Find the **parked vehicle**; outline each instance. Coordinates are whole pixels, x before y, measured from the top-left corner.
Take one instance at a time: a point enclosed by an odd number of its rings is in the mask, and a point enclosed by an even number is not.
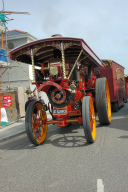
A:
[[[49,103],[47,107],[49,111],[52,116],[52,120],[47,120],[46,113],[46,108],[39,101],[35,101],[30,104],[27,109],[25,119],[25,125],[27,134],[30,142],[36,145],[43,143],[46,137],[48,124],[56,124],[60,127],[64,127],[72,123],[79,123],[83,122],[83,126],[85,134],[85,137],[88,143],[93,143],[96,138],[96,125],[95,112],[98,112],[99,122],[103,125],[109,125],[111,121],[111,107],[109,89],[107,79],[104,75],[102,79],[95,75],[94,71],[96,67],[105,71],[106,68],[104,64],[84,41],[83,39],[73,38],[66,38],[58,36],[53,38],[45,39],[32,42],[12,50],[10,53],[10,58],[18,62],[23,62],[32,65],[33,73],[33,84],[35,84],[38,92],[43,91],[47,94],[49,99]],[[40,69],[35,69],[36,66],[40,67]]]
[[[125,100],[126,103],[128,99],[128,76],[126,75],[124,75],[125,81],[125,90],[126,100],[125,98],[126,102]]]
[[[124,105],[124,102],[126,102],[126,97],[125,84],[124,71],[124,67],[120,65],[112,60],[105,60],[105,59],[101,61],[103,62],[105,66],[105,70],[103,70],[100,68],[95,68],[95,73],[98,78],[106,77],[108,82],[110,93],[110,97],[112,110],[113,112],[117,112],[119,108],[120,107]]]

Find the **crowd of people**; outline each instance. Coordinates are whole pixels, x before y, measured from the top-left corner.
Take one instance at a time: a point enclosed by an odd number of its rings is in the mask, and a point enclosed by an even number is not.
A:
[[[43,101],[42,96],[39,96],[39,100],[37,97],[36,92],[35,90],[33,93],[33,96],[28,97],[28,99],[25,104],[25,111],[26,111],[28,106],[31,102],[35,100],[35,101],[39,101],[43,104],[45,104],[44,99]]]

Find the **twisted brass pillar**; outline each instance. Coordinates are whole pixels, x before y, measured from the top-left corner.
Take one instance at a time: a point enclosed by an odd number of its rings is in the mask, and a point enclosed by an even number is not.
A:
[[[61,43],[61,47],[62,61],[62,66],[64,79],[66,79],[66,75],[65,62],[65,58],[64,54],[63,43]]]
[[[73,71],[74,70],[77,63],[83,51],[84,50],[81,50],[78,56],[72,69],[68,77],[69,80],[71,76]]]
[[[24,73],[27,77],[32,84],[32,81],[24,70],[17,60],[16,61],[17,63]]]
[[[34,83],[36,80],[35,72],[35,68],[34,59],[33,50],[31,48],[31,56],[32,68],[33,80]]]

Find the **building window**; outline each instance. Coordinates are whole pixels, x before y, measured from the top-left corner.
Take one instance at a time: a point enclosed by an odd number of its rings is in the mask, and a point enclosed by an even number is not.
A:
[[[14,49],[14,45],[11,41],[9,44],[8,42],[8,49],[9,51],[13,49]]]

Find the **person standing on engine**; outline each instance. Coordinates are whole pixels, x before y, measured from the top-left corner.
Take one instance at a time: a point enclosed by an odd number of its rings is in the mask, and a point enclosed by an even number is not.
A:
[[[46,104],[45,103],[41,96],[39,96],[39,100],[42,104]]]
[[[38,101],[37,94],[36,96],[36,91],[33,92],[34,97],[33,95],[34,100]]]

